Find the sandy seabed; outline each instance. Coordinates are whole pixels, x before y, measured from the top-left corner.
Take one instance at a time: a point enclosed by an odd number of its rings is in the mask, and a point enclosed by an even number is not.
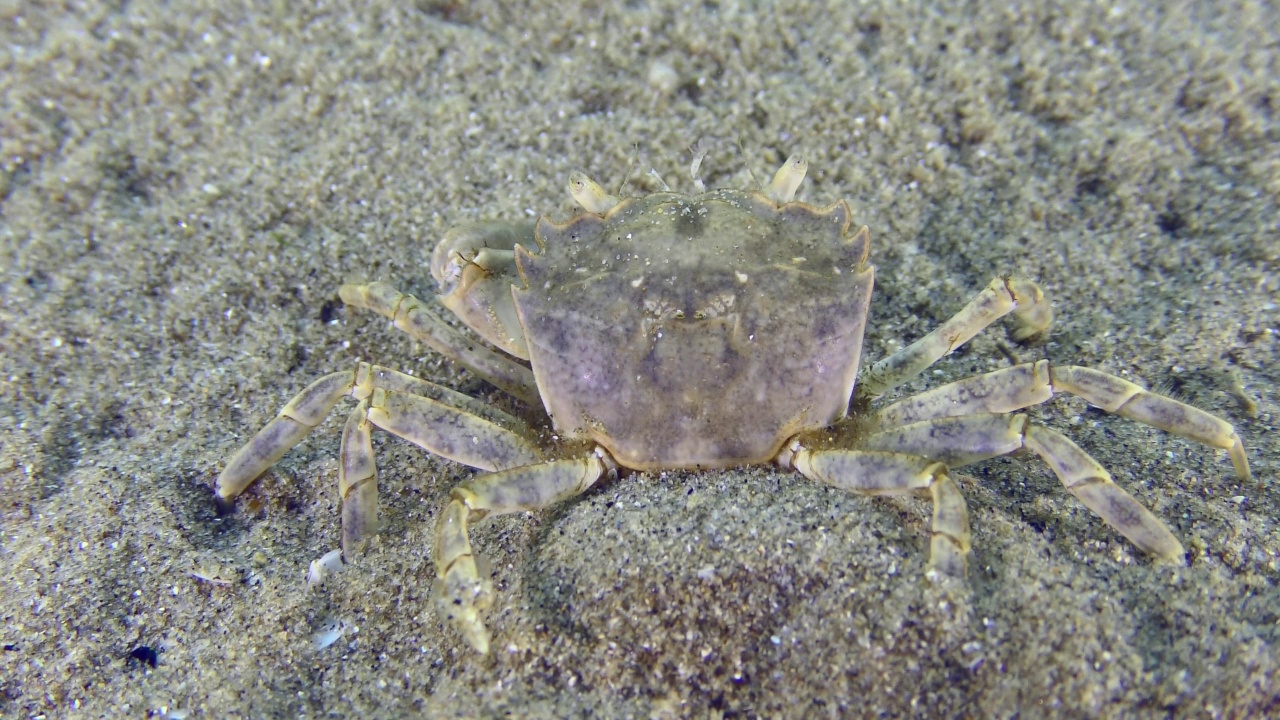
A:
[[[1280,15],[1271,3],[840,3],[476,2],[237,4],[198,2],[0,4],[0,715],[7,717],[1257,717],[1280,712],[1277,388],[1280,279]],[[794,151],[811,163],[801,198],[820,204],[845,198],[872,232],[878,286],[863,357],[874,361],[938,325],[997,274],[1035,278],[1054,301],[1059,318],[1047,343],[1022,349],[996,326],[904,389],[904,393],[1031,358],[1089,365],[1161,389],[1228,419],[1244,438],[1257,482],[1240,483],[1222,453],[1107,415],[1070,396],[1031,411],[1034,420],[1073,436],[1185,543],[1188,567],[1156,566],[1070,496],[1035,458],[995,459],[956,473],[973,515],[969,580],[927,582],[928,504],[850,496],[773,468],[632,475],[549,511],[491,520],[473,533],[498,589],[492,655],[474,656],[432,609],[431,527],[449,489],[473,471],[379,434],[383,530],[369,553],[317,591],[304,584],[307,565],[339,542],[336,463],[341,411],[262,478],[228,518],[215,516],[211,487],[224,460],[294,394],[319,375],[372,359],[520,410],[499,392],[368,314],[345,309],[334,294],[341,282],[387,280],[422,296],[434,291],[425,263],[444,228],[484,217],[568,216],[564,182],[579,167],[613,188],[638,166],[687,191],[692,145],[710,150],[699,171],[708,186],[750,188]],[[315,650],[315,633],[338,624],[345,632],[331,647]],[[656,182],[637,172],[624,194],[653,191]]]

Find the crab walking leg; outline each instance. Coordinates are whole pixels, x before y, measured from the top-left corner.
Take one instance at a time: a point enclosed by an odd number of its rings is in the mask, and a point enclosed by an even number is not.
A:
[[[1037,285],[1026,280],[1003,277],[994,280],[959,312],[940,326],[917,341],[875,364],[862,375],[857,386],[860,397],[873,397],[884,393],[917,376],[943,356],[949,354],[1000,318],[1012,312],[1018,325],[1013,336],[1019,340],[1028,339],[1044,332],[1052,323],[1052,308]]]
[[[350,559],[376,528],[377,512],[376,470],[372,452],[370,426],[375,426],[440,456],[483,470],[495,470],[527,465],[541,460],[541,452],[525,437],[488,421],[427,398],[407,393],[375,388],[370,398],[361,401],[345,424],[340,454],[339,485],[343,511],[343,556]]]
[[[436,401],[489,421],[504,428],[523,435],[531,436],[532,431],[524,421],[487,403],[455,390],[386,367],[371,365],[370,372],[374,387],[396,392],[410,394]]]
[[[951,383],[889,405],[874,414],[878,427],[887,428],[923,420],[984,412],[1006,413],[1045,402],[1059,391],[1073,394],[1104,410],[1228,452],[1240,480],[1250,480],[1251,474],[1242,442],[1231,424],[1207,412],[1170,398],[1150,392],[1135,384],[1101,371],[1075,366],[1051,366],[1047,360],[1002,369]]]
[[[367,365],[362,364],[357,370],[333,373],[319,378],[289,401],[276,417],[235,453],[225,466],[216,483],[216,491],[219,504],[225,507],[255,480],[324,419],[341,398],[357,391],[361,384],[360,380],[368,377]]]
[[[446,357],[463,365],[494,385],[531,405],[537,406],[540,402],[532,371],[520,364],[480,345],[448,325],[433,312],[427,309],[419,299],[400,292],[390,285],[383,283],[373,283],[366,285],[344,285],[339,288],[339,296],[346,304],[371,310],[391,319],[395,327],[422,341]]]
[[[362,549],[365,541],[375,533],[377,525],[377,502],[378,496],[376,466],[371,443],[371,426],[367,417],[369,406],[368,400],[362,400],[351,414],[345,424],[341,442],[339,472],[339,489],[342,505],[342,557],[349,562]]]
[[[453,624],[469,645],[483,655],[489,651],[489,634],[482,621],[483,614],[492,602],[492,585],[478,570],[468,531],[469,524],[487,516],[541,509],[584,492],[600,479],[613,465],[600,451],[585,458],[555,461],[515,468],[469,480],[454,488],[436,527],[434,556],[440,592],[436,605],[439,616]]]
[[[1115,484],[1106,470],[1068,438],[1048,428],[1030,425],[1025,414],[976,414],[925,420],[871,435],[860,446],[867,449],[924,456],[953,468],[1026,449],[1035,452],[1048,464],[1070,492],[1140,549],[1168,561],[1182,562],[1185,551],[1165,525],[1123,489]]]
[[[483,419],[436,401],[410,394],[376,388],[369,399],[368,420],[374,425],[444,458],[486,471],[500,470],[542,461],[541,451],[528,438]]]
[[[218,500],[225,506],[323,420],[343,396],[364,400],[381,393],[371,404],[372,421],[434,452],[465,463],[484,447],[494,451],[494,456],[474,466],[492,470],[494,460],[510,462],[508,466],[535,461],[539,456],[533,445],[525,436],[527,429],[521,421],[452,390],[385,368],[362,362],[354,370],[329,374],[315,381],[287,403],[277,416],[260,431],[227,462],[216,483]],[[429,415],[441,429],[437,434],[454,435],[451,441],[438,443],[427,439],[413,427],[426,422]],[[448,454],[451,448],[459,448],[456,454]],[[387,394],[396,399],[388,403]]]
[[[1012,412],[1049,401],[1055,393],[1050,380],[1049,362],[1044,360],[1033,363],[1025,363],[962,379],[903,399],[874,412],[875,425],[882,428],[890,428],[923,420],[984,412],[999,413]]]
[[[811,450],[793,445],[790,449],[789,464],[806,477],[838,488],[868,495],[924,494],[932,497],[933,507],[930,568],[952,576],[964,576],[966,569],[966,556],[970,548],[970,530],[966,503],[944,464],[924,457],[897,453],[859,450]]]
[[[1040,456],[1054,471],[1066,488],[1084,504],[1141,549],[1166,561],[1180,565],[1185,563],[1183,547],[1162,522],[1125,491],[1113,482],[1109,473],[1082,449],[1065,436],[1050,429],[1036,426],[1027,428],[1024,435],[1025,446]]]
[[[969,415],[929,419],[904,425],[872,434],[858,442],[858,449],[922,456],[944,464],[950,468],[955,468],[995,457],[1013,453],[1024,448],[1023,436],[1027,423],[1027,416],[1022,414],[977,413]]]
[[[1051,368],[1051,379],[1055,390],[1071,393],[1106,411],[1161,429],[1216,448],[1227,450],[1237,475],[1242,480],[1249,480],[1251,473],[1242,442],[1231,424],[1209,413],[1171,398],[1156,394],[1123,379],[1097,370],[1076,366],[1064,366]]]

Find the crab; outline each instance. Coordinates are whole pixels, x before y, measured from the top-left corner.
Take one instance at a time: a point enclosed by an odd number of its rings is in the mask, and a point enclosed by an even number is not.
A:
[[[1251,477],[1245,450],[1231,423],[1105,372],[1041,360],[1008,366],[877,407],[872,400],[916,376],[1005,315],[1013,318],[1015,341],[1034,341],[1052,325],[1052,308],[1036,283],[999,276],[942,326],[858,373],[873,283],[868,227],[854,228],[846,201],[820,208],[794,199],[808,164],[792,155],[760,191],[721,189],[689,195],[663,191],[620,200],[580,172],[571,176],[568,190],[583,212],[562,223],[479,223],[448,231],[433,254],[431,270],[442,289],[438,302],[496,349],[486,347],[442,320],[437,307],[382,283],[341,286],[344,303],[383,314],[399,328],[528,405],[530,418],[522,418],[445,387],[369,362],[318,379],[286,404],[281,412],[229,460],[215,484],[218,499],[225,507],[326,417],[343,396],[358,401],[342,432],[338,483],[342,504],[342,551],[348,561],[376,530],[378,490],[370,430],[380,428],[439,456],[485,471],[453,488],[437,520],[433,556],[439,590],[435,609],[481,655],[491,646],[483,615],[494,599],[490,580],[479,569],[469,535],[472,524],[487,516],[542,509],[578,495],[619,471],[704,470],[773,463],[821,483],[865,495],[916,495],[932,499],[929,572],[963,577],[970,546],[969,512],[951,470],[1000,455],[1030,452],[1045,461],[1069,492],[1142,551],[1169,563],[1184,563],[1184,548],[1162,522],[1111,479],[1109,472],[1067,437],[1017,412],[1066,391],[1103,410],[1227,451],[1239,478]]]

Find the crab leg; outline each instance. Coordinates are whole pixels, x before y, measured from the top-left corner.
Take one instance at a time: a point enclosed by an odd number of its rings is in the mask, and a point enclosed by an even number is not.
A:
[[[339,469],[339,490],[342,506],[342,557],[349,562],[363,547],[364,541],[373,535],[377,526],[377,501],[378,497],[376,465],[371,442],[371,426],[367,417],[369,404],[367,399],[361,401],[351,414],[345,424],[340,448]]]
[[[351,559],[376,529],[377,513],[377,491],[376,468],[371,442],[371,426],[376,426],[440,456],[485,470],[514,467],[537,461],[541,456],[537,448],[523,436],[484,419],[429,398],[393,389],[375,387],[370,397],[363,399],[349,417],[344,429],[340,453],[339,490],[342,501],[343,535],[343,557]],[[414,386],[409,382],[401,382],[403,386]]]
[[[926,495],[932,498],[933,508],[930,568],[952,576],[964,576],[966,567],[966,557],[970,547],[970,530],[966,503],[943,463],[916,455],[862,450],[810,450],[795,443],[779,458],[783,464],[793,467],[806,477],[834,487],[867,495]]]
[[[875,419],[880,427],[891,427],[923,420],[984,412],[1010,412],[1045,402],[1057,392],[1066,392],[1080,397],[1101,409],[1228,452],[1238,477],[1247,481],[1251,474],[1243,445],[1231,424],[1207,412],[1170,398],[1150,392],[1135,384],[1101,371],[1075,366],[1051,366],[1047,360],[1010,367],[951,383],[900,401],[875,412]]]
[[[1242,480],[1250,479],[1251,473],[1242,442],[1231,424],[1207,412],[1170,398],[1150,392],[1140,386],[1104,372],[1077,366],[1052,367],[1050,373],[1054,389],[1076,395],[1107,412],[1116,414],[1216,448],[1227,450],[1238,477]]]
[[[377,510],[376,469],[371,447],[370,426],[376,426],[440,456],[474,467],[486,470],[509,468],[536,462],[542,457],[537,448],[522,435],[429,398],[379,387],[353,411],[344,428],[340,454],[339,487],[343,511],[343,557],[350,559],[359,551],[365,539],[376,530]]]
[[[985,412],[1001,413],[1012,412],[1048,401],[1053,395],[1047,360],[1033,363],[1025,363],[962,379],[906,398],[875,411],[874,418],[878,427],[887,428],[928,419]]]
[[[437,523],[433,558],[437,569],[439,596],[436,601],[437,615],[453,624],[469,645],[482,654],[488,653],[489,635],[481,617],[492,601],[492,583],[480,574],[468,532],[468,524],[488,516],[541,509],[584,492],[613,467],[612,461],[601,451],[583,458],[555,461],[515,468],[475,478],[460,484],[451,491],[450,498]]]
[[[1015,340],[1027,340],[1042,333],[1052,324],[1052,308],[1036,283],[1025,280],[1002,277],[994,280],[959,312],[940,326],[915,342],[872,366],[858,379],[858,395],[868,398],[880,395],[917,376],[939,359],[953,351],[1000,318],[1012,312],[1018,326],[1014,333]]]
[[[353,392],[361,368],[354,373],[349,371],[329,374],[315,381],[288,402],[276,417],[264,427],[232,456],[219,476],[215,486],[219,505],[230,508],[230,502],[323,420],[341,398]]]
[[[373,283],[366,285],[344,285],[339,288],[339,295],[346,304],[371,310],[392,319],[395,327],[422,341],[446,357],[463,365],[494,385],[531,405],[538,406],[540,402],[532,371],[520,364],[480,345],[446,324],[417,298],[400,292],[390,285],[383,283]]]
[[[355,370],[329,374],[312,383],[286,404],[283,410],[229,460],[215,484],[220,502],[225,506],[323,420],[342,397],[349,396],[362,401],[370,398],[368,420],[433,452],[484,469],[495,469],[494,459],[514,465],[535,460],[540,455],[526,436],[527,429],[521,421],[455,391],[385,368],[361,362]]]
[[[956,467],[1025,449],[1036,453],[1051,467],[1064,486],[1083,503],[1142,550],[1164,560],[1183,564],[1184,548],[1161,521],[1115,483],[1104,468],[1068,438],[1048,428],[1030,425],[1025,414],[981,413],[925,420],[874,434],[860,445],[871,450],[919,455]]]

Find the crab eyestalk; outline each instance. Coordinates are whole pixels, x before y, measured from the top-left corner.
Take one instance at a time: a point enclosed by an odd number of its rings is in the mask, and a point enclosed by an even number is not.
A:
[[[778,204],[784,204],[792,201],[807,172],[807,161],[798,155],[792,155],[784,163],[775,174],[771,182],[764,190],[765,195]]]
[[[589,212],[597,214],[603,214],[618,204],[620,200],[615,196],[610,195],[597,183],[582,172],[575,172],[570,175],[568,190],[573,199],[582,207]]]

